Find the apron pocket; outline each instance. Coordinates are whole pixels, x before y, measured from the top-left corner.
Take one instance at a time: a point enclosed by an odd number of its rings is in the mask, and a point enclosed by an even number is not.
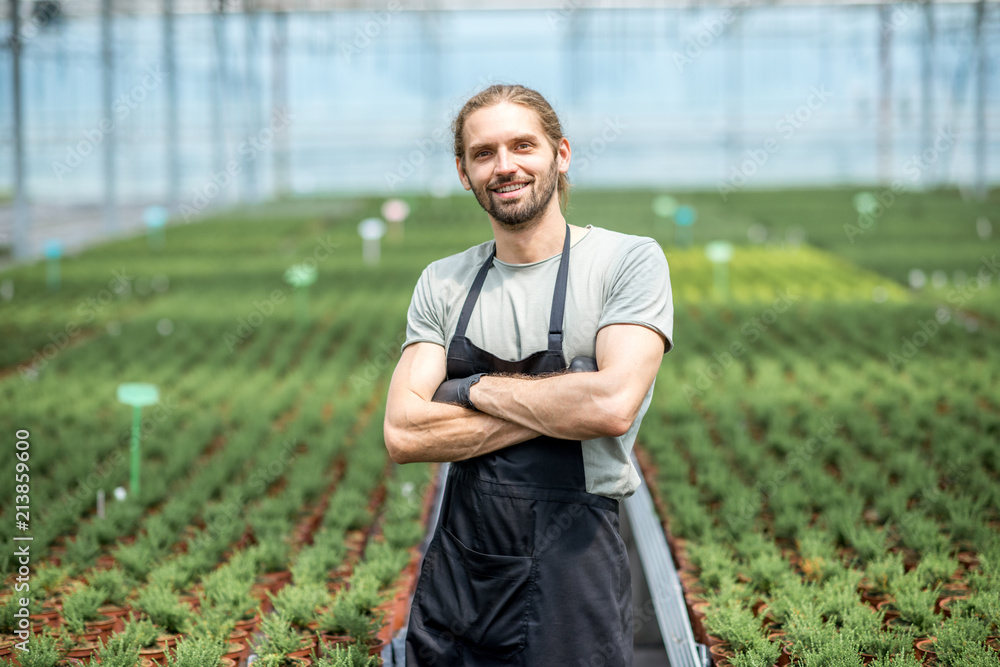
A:
[[[416,615],[426,630],[450,639],[470,648],[501,659],[509,658],[524,648],[527,630],[528,613],[534,588],[535,558],[529,557],[484,554],[468,548],[453,534],[442,526],[436,546],[432,544],[428,553],[429,577],[420,588],[420,594],[416,602],[420,612]]]

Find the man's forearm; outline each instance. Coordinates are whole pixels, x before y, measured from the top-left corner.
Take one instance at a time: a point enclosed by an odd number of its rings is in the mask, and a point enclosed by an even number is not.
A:
[[[593,373],[572,373],[552,377],[530,378],[495,376],[485,376],[470,389],[470,396],[475,407],[483,413],[519,424],[523,427],[557,438],[579,440],[608,436],[619,436],[627,431],[635,417],[613,389],[613,384]]]
[[[398,463],[425,461],[460,461],[487,453],[534,438],[540,434],[533,430],[504,419],[452,405],[415,400],[405,415],[386,416],[384,430],[386,442],[391,458]]]

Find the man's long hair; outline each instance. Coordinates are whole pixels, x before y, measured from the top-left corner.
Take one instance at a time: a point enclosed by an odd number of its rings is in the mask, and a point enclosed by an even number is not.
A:
[[[557,115],[544,97],[535,90],[519,85],[495,84],[478,93],[468,100],[459,112],[452,124],[455,157],[459,158],[462,169],[465,170],[465,154],[464,125],[469,115],[479,109],[505,102],[519,104],[528,108],[535,112],[539,119],[544,132],[554,154],[558,154],[558,144],[563,135],[562,127]],[[570,183],[566,173],[558,172],[558,191],[561,208],[565,210],[569,197]]]

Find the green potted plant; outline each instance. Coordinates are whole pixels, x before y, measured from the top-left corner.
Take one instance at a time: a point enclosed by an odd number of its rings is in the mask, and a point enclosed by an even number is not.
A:
[[[88,660],[102,647],[96,638],[81,638],[77,635],[71,633],[68,625],[63,624],[55,631],[62,649],[64,655],[69,658]]]
[[[376,667],[379,663],[378,656],[371,656],[357,647],[354,643],[348,645],[337,645],[325,649],[323,656],[319,658],[313,667]]]
[[[257,582],[270,590],[277,590],[290,580],[291,574],[287,569],[290,558],[290,546],[285,540],[275,537],[256,544],[252,549],[258,565],[258,571]]]
[[[836,550],[832,536],[827,532],[817,528],[812,528],[802,532],[797,542],[799,558],[799,566],[806,580],[822,582],[837,572],[842,569]]]
[[[229,613],[220,607],[208,606],[201,606],[198,614],[191,624],[191,635],[198,636],[208,636],[223,644],[224,650],[223,657],[237,661],[249,654],[249,634],[244,630],[236,630],[236,619]]]
[[[61,563],[65,562],[70,564],[77,572],[81,572],[89,568],[93,565],[101,551],[101,547],[95,534],[88,531],[80,531],[73,540],[65,540],[66,547],[64,558],[60,559]]]
[[[426,530],[422,522],[416,519],[409,519],[386,523],[383,527],[382,530],[386,543],[394,548],[405,550],[414,545],[419,543],[424,537]]]
[[[919,573],[915,570],[901,577],[896,579],[892,592],[894,599],[892,606],[899,614],[900,619],[910,624],[922,635],[927,635],[941,622],[941,617],[935,613],[934,608],[939,595],[939,586],[928,588],[922,587]]]
[[[275,665],[279,667],[292,667],[296,664],[293,658],[307,656],[312,648],[311,640],[295,629],[289,620],[280,613],[273,613],[265,616],[261,622],[259,630],[261,635],[253,646],[253,651],[262,659],[267,658],[269,662],[277,661]]]
[[[241,576],[240,571],[227,566],[207,575],[203,580],[203,589],[199,597],[199,608],[213,607],[234,617],[236,627],[252,631],[259,624],[258,602],[252,593],[253,579]]]
[[[318,584],[326,587],[329,572],[341,559],[331,562],[327,553],[322,547],[311,546],[302,549],[290,569],[292,576],[292,583],[296,585],[313,584]]]
[[[865,569],[865,576],[863,582],[865,589],[864,598],[872,603],[877,603],[887,600],[896,580],[904,575],[903,557],[897,553],[888,553],[882,557],[869,562]]]
[[[165,654],[164,646],[158,641],[161,634],[160,629],[148,618],[137,618],[130,616],[129,620],[125,623],[123,629],[118,633],[139,647],[140,657],[150,659],[155,661],[162,660]]]
[[[924,554],[916,568],[919,577],[923,586],[931,586],[944,585],[950,582],[960,566],[958,561],[950,557],[945,553],[932,552]]]
[[[65,596],[62,605],[62,614],[63,622],[71,633],[82,638],[97,639],[109,635],[115,619],[99,613],[99,609],[105,598],[103,591],[90,586],[81,586],[71,593]]]
[[[740,600],[730,599],[724,604],[714,605],[708,609],[705,619],[705,625],[712,635],[722,640],[724,647],[721,651],[728,651],[727,655],[743,652],[760,643],[758,640],[766,641],[761,634],[759,622],[750,610],[744,607]],[[710,650],[715,656],[724,655],[717,646],[711,646]]]
[[[877,659],[869,664],[868,667],[922,667],[922,663],[916,659],[911,646],[909,650],[886,656]]]
[[[26,652],[17,651],[17,659],[21,667],[55,667],[61,657],[61,643],[57,635],[46,631],[35,635],[30,642],[30,650]]]
[[[142,611],[162,632],[175,637],[160,637],[168,646],[174,642],[177,634],[188,631],[193,614],[189,607],[182,602],[178,594],[162,584],[150,584],[141,589],[136,598],[134,606]]]
[[[936,638],[933,642],[933,647],[937,655],[938,662],[947,665],[958,667],[966,664],[966,655],[975,647],[982,646],[989,634],[988,625],[982,620],[973,616],[950,617],[937,631]]]
[[[790,649],[793,655],[801,657],[805,655],[807,651],[814,651],[826,643],[831,642],[837,633],[833,624],[824,623],[818,611],[817,607],[813,605],[802,609],[797,608],[793,609],[785,626],[786,637],[790,644]]]
[[[275,610],[281,614],[300,630],[305,630],[317,617],[319,609],[330,604],[331,597],[325,585],[316,583],[310,584],[296,584],[285,586],[276,594],[268,591],[267,595],[270,599]]]
[[[857,641],[851,632],[833,632],[828,634],[826,640],[809,647],[803,650],[801,664],[808,667],[861,667],[862,660],[858,653]]]
[[[371,542],[367,547],[364,560],[356,569],[356,574],[366,573],[371,575],[377,582],[380,589],[392,583],[409,561],[409,555],[407,551],[395,548],[386,542]]]
[[[122,633],[113,634],[97,653],[97,661],[103,667],[138,667],[140,663],[140,654],[139,647],[135,642],[135,635],[126,635]]]
[[[89,573],[87,577],[89,585],[93,588],[99,590],[103,593],[103,601],[99,611],[108,616],[115,617],[124,616],[130,608],[127,598],[132,589],[132,585],[127,580],[124,572],[119,566],[103,570],[95,570]]]
[[[218,667],[225,652],[225,645],[216,637],[208,635],[194,634],[186,637],[178,641],[172,654],[168,655],[166,661],[167,667]]]

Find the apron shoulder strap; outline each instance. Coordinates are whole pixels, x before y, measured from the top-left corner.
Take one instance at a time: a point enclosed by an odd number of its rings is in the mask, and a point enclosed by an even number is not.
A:
[[[567,223],[562,255],[556,281],[551,309],[548,342],[548,350],[561,353],[563,340],[562,329],[567,288],[570,250],[570,229]]]
[[[464,337],[474,308],[489,270],[492,265],[496,252],[496,245],[494,241],[492,250],[489,256],[480,269],[476,276],[465,301],[456,329],[454,336],[455,338]]]

